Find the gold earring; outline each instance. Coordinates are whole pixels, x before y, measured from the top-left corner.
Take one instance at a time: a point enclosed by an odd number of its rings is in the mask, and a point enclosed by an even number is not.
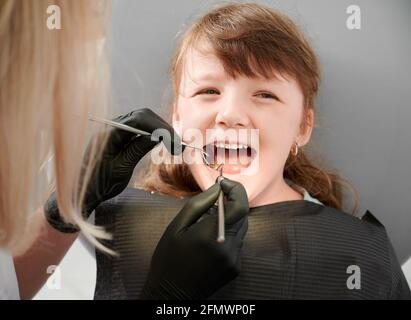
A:
[[[297,156],[299,148],[299,146],[297,142],[296,141],[292,147],[291,152],[291,153],[294,157]]]

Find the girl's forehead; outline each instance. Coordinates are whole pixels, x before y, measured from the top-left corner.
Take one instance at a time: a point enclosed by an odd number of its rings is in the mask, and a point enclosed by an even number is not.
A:
[[[257,75],[253,77],[248,77],[244,75],[236,75],[235,78],[228,74],[220,60],[214,55],[211,53],[208,55],[191,59],[187,59],[183,66],[182,79],[185,84],[196,84],[212,82],[215,83],[221,83],[229,81],[240,82],[245,82],[259,84],[265,84],[269,83],[272,84],[285,85],[294,83],[293,79],[289,77],[285,77],[279,74],[276,75],[269,78],[262,77]]]
[[[233,80],[232,72],[230,73],[226,71],[223,63],[212,50],[211,47],[201,46],[200,48],[196,47],[189,47],[185,52],[182,65],[182,77],[185,78],[185,81],[190,80],[194,82],[214,81]],[[235,74],[235,79],[243,79],[245,78],[252,82],[269,82],[288,83],[296,81],[291,76],[273,71],[271,77],[267,78],[262,76],[255,72],[255,76],[246,76],[242,74]],[[254,69],[251,65],[250,69]]]
[[[213,51],[209,50],[199,50],[195,48],[190,47],[186,51],[184,58],[183,68],[185,71],[189,71],[193,74],[198,73],[202,73],[207,70],[211,69],[215,72],[218,71],[221,73],[225,73],[224,67],[222,62]]]

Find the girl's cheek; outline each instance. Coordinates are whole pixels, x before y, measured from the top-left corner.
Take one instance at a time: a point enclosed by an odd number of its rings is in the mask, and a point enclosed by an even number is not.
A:
[[[180,117],[183,123],[184,127],[199,128],[199,129],[209,124],[209,123],[212,118],[212,113],[209,104],[196,100],[192,100],[186,99],[188,100],[182,100],[179,107],[179,111]]]

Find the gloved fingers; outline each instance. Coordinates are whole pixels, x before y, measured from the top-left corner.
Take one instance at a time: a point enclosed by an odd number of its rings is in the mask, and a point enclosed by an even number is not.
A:
[[[113,120],[115,121],[152,134],[150,138],[154,145],[159,142],[163,141],[168,151],[174,154],[178,154],[182,152],[181,139],[171,126],[168,123],[149,108],[142,108],[144,109],[139,109],[118,117]],[[121,129],[112,129],[109,140],[112,153],[119,153],[136,135]]]
[[[240,228],[237,233],[236,237],[239,239],[244,240],[246,234],[248,230],[248,217],[246,217],[241,220],[240,221],[244,220]]]
[[[196,222],[216,201],[221,190],[220,185],[217,183],[205,191],[192,197],[187,202],[178,214],[171,223],[170,227],[174,229],[178,232],[183,229],[187,228]]]
[[[221,189],[226,196],[227,200],[225,203],[225,218],[226,224],[233,224],[235,223],[244,217],[249,213],[248,199],[246,191],[244,187],[241,183],[225,178],[220,182]]]
[[[216,243],[217,238],[218,234],[218,220],[216,215],[206,214],[201,220],[191,225],[189,229],[185,232],[188,237],[194,237],[198,240],[211,243]]]
[[[248,216],[236,222],[235,224],[226,226],[225,233],[225,243],[221,244],[217,244],[218,228],[218,221],[216,215],[208,215],[193,225],[188,229],[187,234],[195,234],[196,239],[202,239],[203,241],[207,241],[212,242],[219,246],[223,245],[229,248],[226,250],[231,250],[238,247],[241,247],[243,240],[248,229]]]
[[[227,256],[229,263],[232,269],[231,272],[238,275],[241,269],[241,250],[243,245],[243,241],[235,237],[231,237],[227,238],[225,243],[224,243]]]
[[[168,151],[169,152],[174,155],[178,155],[182,153],[184,149],[181,140],[179,136],[174,130],[172,127],[167,124],[167,128],[159,128],[154,131],[153,132],[151,138],[152,136],[152,141],[162,141]]]
[[[240,234],[232,235],[226,234],[226,238],[223,243],[219,243],[215,242],[215,246],[219,246],[224,253],[225,258],[224,260],[227,267],[230,273],[237,275],[240,271],[241,263],[240,255],[243,244],[243,236],[245,235],[248,225],[247,220],[243,220],[245,221],[241,221]]]
[[[226,237],[235,237],[239,239],[244,239],[246,233],[248,229],[248,217],[244,217],[232,225],[226,225]]]
[[[236,250],[238,250],[238,251],[236,255],[237,260],[236,260],[234,269],[234,273],[238,274],[237,275],[241,273],[242,265],[242,261],[240,253],[240,248]]]
[[[158,142],[151,141],[150,137],[146,136],[140,136],[131,140],[131,142],[122,150],[118,156],[118,162],[129,168],[131,167],[134,168],[144,155],[153,149]]]
[[[107,143],[107,152],[112,155],[116,155],[123,150],[128,143],[136,137],[136,134],[117,128],[112,128],[109,135],[109,139]],[[140,129],[138,126],[141,121],[139,118],[142,115],[136,111],[133,111],[126,114],[116,117],[113,121],[130,126],[134,128]]]
[[[182,151],[181,139],[175,131],[173,127],[153,111],[148,108],[145,108],[134,111],[131,123],[125,123],[132,126],[135,125],[135,127],[144,131],[151,133],[151,140],[154,142],[162,142],[170,153],[174,155],[179,155]]]
[[[236,259],[236,257],[239,253],[243,245],[245,235],[248,229],[248,217],[246,217],[237,222],[237,223],[226,230],[226,235],[224,245],[227,252],[231,257],[231,259]]]

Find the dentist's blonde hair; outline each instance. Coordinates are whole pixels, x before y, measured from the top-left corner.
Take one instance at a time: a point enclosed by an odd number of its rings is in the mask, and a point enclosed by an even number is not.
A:
[[[85,222],[81,214],[81,205],[85,191],[85,187],[104,141],[94,141],[89,162],[82,169],[82,162],[85,147],[90,133],[88,119],[89,114],[104,116],[108,108],[108,70],[104,53],[100,54],[96,39],[103,37],[107,18],[111,8],[109,1],[103,0],[71,1],[63,0],[38,0],[34,1],[20,0],[1,0],[0,5],[0,207],[0,247],[11,248],[18,245],[26,233],[30,233],[28,222],[29,213],[46,200],[48,185],[38,185],[40,173],[50,155],[54,155],[54,177],[61,215],[65,221],[77,224],[90,240],[100,248],[104,248],[95,238],[109,238],[104,231]],[[57,22],[52,15],[58,18],[58,11],[49,11],[50,7],[60,9],[61,29],[49,29]]]

